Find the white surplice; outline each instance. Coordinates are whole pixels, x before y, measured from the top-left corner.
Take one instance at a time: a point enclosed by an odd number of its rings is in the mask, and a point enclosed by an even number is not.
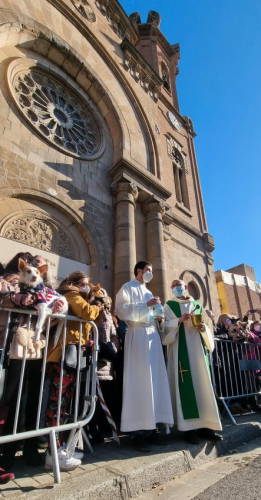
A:
[[[205,359],[202,343],[199,332],[195,328],[190,320],[184,322],[185,333],[191,372],[193,383],[199,414],[199,418],[191,419],[184,419],[180,400],[178,371],[179,369],[178,354],[179,336],[179,320],[169,306],[166,303],[164,307],[165,327],[165,331],[162,335],[162,343],[167,346],[167,368],[173,409],[175,422],[179,430],[184,431],[193,430],[201,428],[208,428],[214,430],[220,430],[222,429],[215,397],[213,390],[209,372]],[[205,346],[211,353],[214,348],[214,340],[212,322],[205,312],[203,312],[203,319],[206,325],[205,331],[201,333]],[[191,312],[194,308],[192,296],[186,299],[178,299],[173,297],[173,300],[179,303],[182,314]],[[162,329],[164,329],[164,324],[162,324]]]
[[[124,354],[123,401],[121,423],[121,431],[126,432],[141,430],[150,430],[155,429],[158,422],[173,425],[173,415],[167,374],[160,337],[155,327],[154,320],[149,317],[147,303],[153,296],[145,285],[135,279],[123,285],[116,297],[116,315],[127,324],[128,328],[125,339]]]

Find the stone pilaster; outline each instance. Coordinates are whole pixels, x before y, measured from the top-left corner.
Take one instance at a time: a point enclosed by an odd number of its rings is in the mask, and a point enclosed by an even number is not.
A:
[[[146,214],[147,236],[147,256],[153,267],[153,274],[154,276],[152,281],[148,287],[153,294],[160,297],[163,304],[168,298],[167,290],[166,265],[164,251],[163,225],[162,216],[166,210],[162,203],[153,200],[145,205],[144,210]]]
[[[115,293],[116,294],[124,283],[127,282],[134,277],[134,267],[136,263],[136,252],[135,229],[135,204],[138,194],[138,189],[134,183],[125,182],[121,182],[116,185],[114,193],[116,197],[115,237],[115,281],[114,285]]]

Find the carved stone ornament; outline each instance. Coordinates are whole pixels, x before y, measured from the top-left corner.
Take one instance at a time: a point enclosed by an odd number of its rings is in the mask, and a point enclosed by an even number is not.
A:
[[[117,184],[115,192],[116,192],[116,203],[123,201],[129,202],[133,204],[135,204],[135,202],[138,196],[138,189],[135,183],[122,182],[118,184]]]
[[[117,36],[121,39],[125,37],[129,39],[133,43],[138,42],[138,36],[136,30],[130,24],[126,19],[124,15],[122,15],[122,11],[118,1],[114,0],[95,0],[96,6],[106,18],[109,24]]]
[[[90,22],[94,22],[96,21],[96,17],[94,12],[93,10],[87,1],[88,0],[71,0],[71,2],[77,10],[84,18]]]
[[[34,66],[30,64],[27,68],[24,63],[19,64],[16,59],[9,66],[7,72],[7,80],[9,85],[9,89],[16,104],[21,113],[45,140],[49,141],[52,145],[61,150],[65,153],[78,158],[91,158],[99,151],[101,144],[100,133],[92,115],[83,97],[77,94],[69,87],[68,82],[59,79],[55,74],[47,72],[45,69],[38,65]]]
[[[37,214],[36,212],[34,217],[30,215],[14,218],[6,224],[1,234],[4,237],[15,241],[21,243],[35,247],[41,250],[52,252],[64,257],[72,259],[75,259],[75,251],[73,242],[68,233],[64,230],[52,219],[48,219],[48,217],[43,214]]]
[[[173,138],[168,136],[167,141],[167,153],[179,168],[180,165],[180,169],[182,167],[180,159],[181,160],[182,159],[184,163],[184,167],[186,172],[188,172],[187,161],[186,154],[183,150],[183,147]]]
[[[148,222],[152,220],[155,220],[162,221],[162,217],[164,214],[166,209],[166,205],[164,203],[156,201],[151,201],[147,203],[143,206],[143,210],[146,215],[146,222]]]
[[[153,25],[158,28],[160,27],[161,17],[159,13],[155,11],[151,10],[152,11],[149,11],[147,19],[147,23],[149,23]]]

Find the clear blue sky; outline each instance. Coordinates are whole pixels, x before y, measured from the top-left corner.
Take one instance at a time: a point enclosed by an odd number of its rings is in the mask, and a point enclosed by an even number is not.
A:
[[[255,268],[257,281],[261,282],[261,240],[260,217],[261,151],[261,0],[171,0],[151,1],[137,0],[129,1],[125,0],[120,2],[127,14],[137,11],[140,13],[142,22],[146,22],[148,10],[155,10],[161,14],[162,18],[160,29],[171,44],[179,43],[181,51],[180,70],[177,80],[177,87],[181,114],[192,118],[197,136],[195,140],[197,156],[209,231],[215,237],[215,269],[227,269],[241,263],[245,263]]]

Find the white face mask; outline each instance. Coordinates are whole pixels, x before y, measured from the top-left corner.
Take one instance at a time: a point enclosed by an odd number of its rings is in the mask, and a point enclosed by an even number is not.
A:
[[[79,288],[81,289],[78,289],[82,292],[88,293],[90,292],[90,288],[88,284],[85,285]]]
[[[143,279],[144,283],[148,283],[152,280],[153,276],[152,272],[148,271],[146,271],[143,275]]]
[[[185,292],[185,286],[183,285],[178,285],[172,289],[173,294],[177,297],[181,297],[184,296]]]

